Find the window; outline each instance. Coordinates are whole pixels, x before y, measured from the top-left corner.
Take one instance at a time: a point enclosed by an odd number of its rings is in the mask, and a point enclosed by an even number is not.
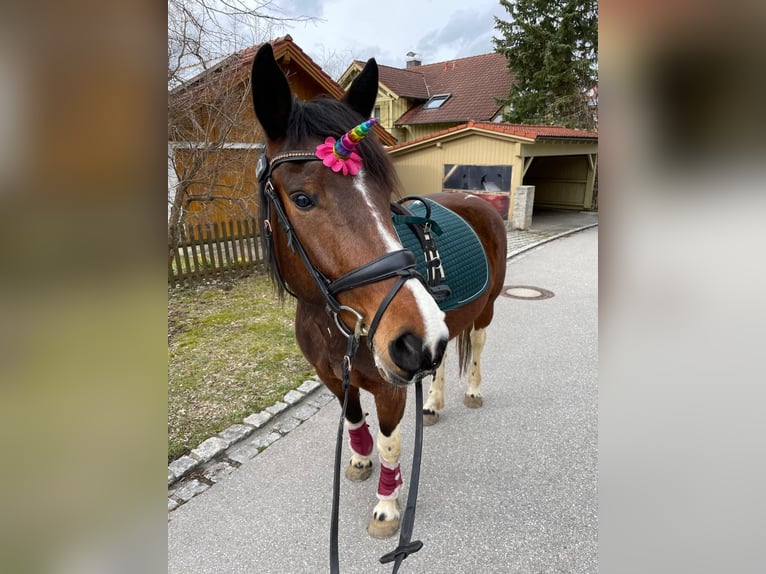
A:
[[[381,110],[380,106],[375,106],[374,109],[374,113],[373,115],[377,122],[380,122],[381,116]]]
[[[423,109],[426,110],[432,109],[436,109],[440,107],[450,98],[451,94],[447,93],[445,94],[438,94],[433,96],[424,104]]]

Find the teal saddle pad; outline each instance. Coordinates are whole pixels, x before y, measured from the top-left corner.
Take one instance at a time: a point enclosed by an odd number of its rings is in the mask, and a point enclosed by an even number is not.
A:
[[[443,300],[437,302],[441,310],[446,311],[455,309],[480,297],[487,289],[489,282],[489,269],[486,255],[480,240],[471,226],[462,218],[454,212],[427,198],[410,202],[405,206],[414,216],[425,217],[426,208],[421,201],[427,201],[431,210],[430,219],[437,224],[432,227],[432,234],[435,238],[445,276],[439,285],[447,285],[451,290],[450,296]],[[407,223],[401,222],[394,213],[394,223],[395,229],[404,248],[411,250],[416,256],[418,272],[424,277],[428,278],[426,260],[419,238]]]

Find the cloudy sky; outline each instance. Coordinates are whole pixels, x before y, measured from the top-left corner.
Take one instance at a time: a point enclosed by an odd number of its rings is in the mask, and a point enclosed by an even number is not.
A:
[[[279,5],[287,16],[309,16],[321,19],[313,22],[292,24],[286,31],[303,50],[319,64],[333,68],[331,60],[343,61],[341,72],[355,59],[365,60],[374,56],[378,63],[403,68],[409,51],[415,51],[424,63],[439,62],[455,58],[493,52],[492,36],[496,34],[493,15],[507,21],[511,15],[495,0],[376,0],[279,0]]]

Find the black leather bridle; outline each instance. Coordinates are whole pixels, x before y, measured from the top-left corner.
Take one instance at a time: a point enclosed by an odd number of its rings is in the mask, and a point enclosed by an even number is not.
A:
[[[373,349],[373,338],[384,312],[396,294],[407,280],[414,278],[425,281],[417,271],[415,256],[410,250],[404,249],[391,252],[343,275],[335,280],[330,280],[320,271],[312,263],[288,218],[281,200],[275,188],[271,177],[274,170],[283,163],[296,162],[320,161],[312,150],[279,152],[269,160],[264,153],[259,160],[256,172],[262,190],[261,197],[265,200],[262,206],[262,214],[265,224],[266,255],[276,270],[275,274],[283,289],[295,296],[284,282],[274,254],[271,220],[272,208],[287,237],[287,243],[293,253],[298,253],[326,304],[326,309],[346,337],[352,336],[353,331],[348,328],[339,316],[342,311],[348,311],[356,316],[357,322],[361,321],[361,314],[347,306],[341,305],[336,297],[339,293],[394,277],[398,278],[391,290],[381,303],[371,323],[362,333],[367,337],[368,348]]]
[[[333,318],[347,340],[346,351],[342,366],[342,378],[344,394],[336,441],[330,544],[330,574],[339,574],[338,537],[338,516],[343,433],[350,383],[351,364],[362,336],[366,336],[368,346],[373,353],[373,338],[383,313],[406,281],[415,277],[427,286],[427,282],[417,270],[415,256],[411,250],[403,249],[388,253],[353,270],[334,280],[329,279],[315,267],[309,258],[288,218],[281,200],[272,180],[273,171],[282,163],[319,161],[315,151],[307,150],[278,152],[270,159],[262,154],[255,169],[261,192],[261,214],[264,219],[264,242],[266,255],[282,288],[291,295],[296,296],[285,283],[278,266],[274,251],[271,217],[272,208],[287,238],[287,244],[293,253],[298,253],[326,304],[326,310]],[[410,541],[413,530],[418,488],[423,435],[422,422],[423,398],[421,379],[415,381],[416,393],[416,428],[412,470],[407,505],[402,522],[398,547],[380,558],[381,563],[394,562],[392,574],[396,574],[403,560],[410,554],[417,552],[424,545],[420,540]],[[369,326],[365,328],[361,314],[355,310],[339,303],[336,297],[338,293],[394,277],[398,278],[378,308]],[[348,328],[340,316],[343,310],[355,315],[356,323],[353,330]],[[421,378],[434,373],[424,371]]]

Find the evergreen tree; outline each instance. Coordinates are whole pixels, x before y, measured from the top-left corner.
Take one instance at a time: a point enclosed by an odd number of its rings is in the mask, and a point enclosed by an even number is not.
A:
[[[510,13],[512,20],[508,22],[495,17],[495,28],[502,37],[494,37],[495,51],[506,55],[515,81],[508,98],[497,102],[511,107],[504,117],[506,122],[534,124],[554,124],[586,129],[595,129],[597,124],[592,89],[598,85],[598,0],[500,0],[500,4]]]

